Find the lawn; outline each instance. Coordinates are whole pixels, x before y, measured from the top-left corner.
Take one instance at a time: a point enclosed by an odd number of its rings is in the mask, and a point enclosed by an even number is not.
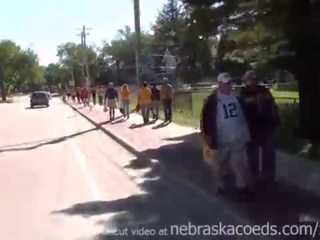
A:
[[[274,97],[279,108],[279,113],[281,118],[282,124],[279,130],[278,141],[278,147],[286,152],[295,154],[301,151],[307,143],[307,142],[296,137],[296,128],[298,124],[298,104],[294,104],[294,99],[298,99],[298,92],[294,92],[272,91]],[[199,123],[202,105],[204,100],[211,92],[203,92],[199,93],[192,93],[192,109],[186,110],[179,110],[174,113],[174,121],[181,124],[186,125],[190,125],[194,127],[199,127]]]
[[[192,125],[196,128],[199,124],[199,120],[204,99],[210,94],[209,90],[208,92],[200,92],[192,93],[192,111],[190,108],[189,111],[179,109],[174,120],[182,124]],[[277,103],[278,104],[289,103],[293,103],[294,101],[292,98],[298,99],[298,92],[288,92],[276,91],[272,91],[273,96],[274,96]],[[278,99],[280,98],[289,98],[287,99]]]

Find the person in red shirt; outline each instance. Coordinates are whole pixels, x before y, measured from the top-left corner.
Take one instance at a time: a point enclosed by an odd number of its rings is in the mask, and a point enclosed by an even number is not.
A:
[[[89,106],[89,95],[90,95],[89,91],[87,87],[83,87],[81,90],[81,98],[84,105],[85,106]]]

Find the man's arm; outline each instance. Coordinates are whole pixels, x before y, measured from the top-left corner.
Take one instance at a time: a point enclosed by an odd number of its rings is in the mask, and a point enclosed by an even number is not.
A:
[[[275,101],[275,99],[272,94],[270,90],[266,88],[265,94],[266,98],[266,99],[270,105],[271,109],[271,115],[270,117],[274,126],[275,127],[279,126],[281,121],[280,122],[280,117],[278,113],[278,107]]]
[[[210,102],[208,97],[207,99],[204,100],[204,102],[201,113],[200,127],[202,136],[207,145],[211,148],[215,148],[214,136],[212,136],[212,135],[215,130],[214,125],[215,123],[213,115],[214,115],[211,100]]]

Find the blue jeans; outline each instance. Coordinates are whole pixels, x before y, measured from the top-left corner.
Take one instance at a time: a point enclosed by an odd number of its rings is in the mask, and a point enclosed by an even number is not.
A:
[[[171,121],[172,119],[172,100],[170,99],[163,99],[162,101],[165,117],[165,121]]]
[[[122,100],[122,107],[124,112],[123,113],[124,117],[127,117],[128,119],[129,115],[129,100]]]

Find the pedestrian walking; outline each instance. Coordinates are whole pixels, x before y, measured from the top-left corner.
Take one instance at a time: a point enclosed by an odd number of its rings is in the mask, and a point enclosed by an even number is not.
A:
[[[111,81],[108,85],[105,95],[105,100],[106,104],[109,109],[110,122],[111,120],[112,122],[115,118],[115,114],[116,102],[118,99],[118,94],[114,87],[113,83]]]
[[[152,109],[153,118],[154,120],[158,120],[159,116],[160,99],[160,90],[158,89],[156,84],[153,84],[153,86],[151,90],[152,92],[152,97],[151,95],[152,103],[152,107],[151,111]]]
[[[246,146],[250,140],[250,135],[247,123],[240,99],[237,98],[232,88],[232,79],[229,73],[221,73],[218,77],[218,89],[216,90],[205,100],[201,115],[202,115],[201,124],[202,134],[207,146],[215,152],[212,166],[214,171],[217,182],[217,192],[220,194],[226,193],[231,190],[229,185],[230,179],[234,178],[234,183],[237,196],[246,198],[252,196],[252,193],[249,188],[250,173],[248,167]]]
[[[105,92],[104,88],[101,86],[99,86],[98,91],[98,97],[99,105],[102,106],[103,104],[103,99]]]
[[[81,104],[81,89],[82,88],[79,87],[75,88],[76,96],[76,97],[78,104]]]
[[[129,118],[129,111],[130,97],[131,93],[129,88],[127,84],[123,84],[121,88],[121,89],[120,93],[122,106],[123,110],[123,114],[124,118],[130,119]]]
[[[151,104],[151,97],[152,93],[149,87],[148,86],[147,82],[144,82],[142,87],[139,92],[138,97],[138,104],[140,108],[142,113],[143,121],[145,124],[149,123],[150,110]]]
[[[76,102],[77,92],[76,88],[74,86],[71,91],[71,95],[73,103],[75,103]]]
[[[71,96],[71,91],[70,87],[67,87],[66,90],[67,96],[67,100],[69,100]]]
[[[277,129],[280,124],[280,121],[276,104],[272,95],[268,88],[267,88],[258,84],[256,73],[254,70],[246,72],[243,78],[245,85],[240,92],[240,96],[244,104],[245,108],[252,140],[248,147],[249,165],[254,181],[253,185],[258,189],[271,188],[271,189],[276,186],[276,166],[275,161],[276,153],[275,155],[276,146],[275,142]]]
[[[84,107],[88,106],[89,108],[89,103],[90,93],[87,87],[85,86],[83,87],[82,88],[80,94],[81,99],[84,106]]]
[[[91,94],[93,103],[93,105],[96,105],[96,102],[97,90],[96,86],[93,86],[91,90]]]
[[[164,82],[160,90],[160,94],[163,107],[164,111],[165,119],[166,122],[171,122],[172,120],[172,111],[173,97],[174,91],[172,86],[169,82],[168,78],[164,78]]]

